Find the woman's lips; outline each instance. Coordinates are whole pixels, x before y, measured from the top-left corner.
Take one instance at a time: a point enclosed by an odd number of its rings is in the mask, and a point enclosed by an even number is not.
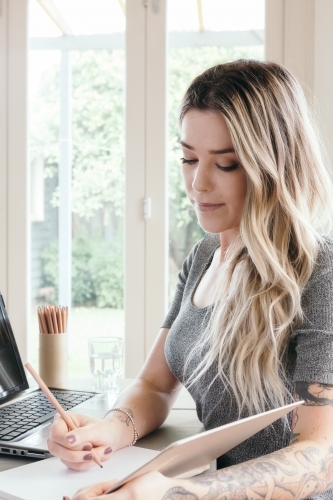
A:
[[[197,207],[200,212],[207,212],[215,210],[220,208],[226,204],[213,204],[196,202],[195,203]]]

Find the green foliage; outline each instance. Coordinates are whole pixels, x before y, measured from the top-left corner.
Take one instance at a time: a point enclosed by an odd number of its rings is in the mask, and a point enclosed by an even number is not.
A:
[[[96,296],[94,288],[94,285],[90,270],[91,263],[94,259],[94,246],[92,241],[80,236],[72,240],[72,303],[77,306],[89,304],[94,305]]]
[[[74,306],[86,306],[109,307],[120,309],[123,307],[123,266],[122,243],[119,237],[111,242],[106,241],[100,237],[95,239],[88,239],[83,235],[73,239],[72,248],[72,301]],[[58,288],[58,243],[55,241],[45,248],[41,257],[42,263],[44,286],[50,286],[54,288],[55,292],[54,300],[57,302]]]
[[[58,293],[58,245],[57,241],[52,241],[43,251],[41,255],[42,281],[43,280],[42,286],[48,287],[52,287],[54,290],[54,294],[51,300],[53,300],[56,304]]]
[[[124,153],[125,149],[124,134],[124,93],[125,55],[123,50],[108,51],[101,51],[72,52],[73,84],[73,157],[72,206],[73,212],[84,218],[91,218],[100,210],[110,210],[117,216],[122,216],[123,212],[124,190]]]
[[[59,71],[60,55],[58,51],[52,51],[48,52],[46,57],[44,51],[30,51],[29,55],[31,72],[30,77],[29,121],[30,161],[42,157],[44,158],[44,171],[46,177],[53,177],[57,172],[57,167],[59,160],[59,132],[60,110],[60,82]]]
[[[97,307],[110,307],[118,309],[123,308],[123,241],[119,241],[108,243],[102,240],[92,244],[93,250],[89,268],[95,295],[95,303]]]

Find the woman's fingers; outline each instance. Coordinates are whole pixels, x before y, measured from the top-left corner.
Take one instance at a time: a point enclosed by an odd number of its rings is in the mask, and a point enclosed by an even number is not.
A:
[[[87,449],[76,450],[72,450],[53,443],[50,452],[55,456],[59,457],[64,464],[68,467],[72,469],[79,470],[84,470],[96,466],[96,462],[93,460],[92,449],[94,454],[94,455],[98,457],[101,462],[104,462],[108,460],[112,454],[112,451],[110,447],[96,447],[92,448],[90,444],[89,450],[87,444]]]
[[[109,421],[96,419],[82,415],[68,413],[76,427],[75,429],[69,430],[65,422],[61,417],[55,418],[54,422],[50,428],[49,433],[49,441],[71,449],[81,449],[86,443],[90,443],[94,446],[100,446],[107,445],[108,441],[113,433],[110,432],[111,424]]]
[[[74,424],[83,426],[69,431],[65,422],[59,417],[55,418],[54,422],[50,429],[48,441],[49,452],[58,457],[70,468],[77,470],[82,470],[87,469],[96,465],[93,459],[92,450],[97,455],[101,462],[106,461],[112,454],[112,446],[106,441],[112,438],[112,432],[110,432],[110,422],[103,421],[80,415],[70,414]]]
[[[139,477],[127,483],[119,489],[112,493],[106,495],[106,491],[117,481],[99,483],[79,490],[71,500],[154,500],[161,499],[169,488],[174,485],[174,479],[167,478],[158,472],[150,472]],[[177,484],[179,484],[179,480],[177,480]]]
[[[71,500],[89,500],[98,497],[98,500],[106,499],[111,500],[109,495],[103,495],[117,480],[112,480],[114,481],[101,482],[88,487],[82,488],[74,495]]]
[[[65,422],[60,418],[62,417],[55,418],[54,422],[50,428],[49,439],[67,447],[74,449],[78,446],[82,446],[85,442],[90,442],[98,446],[104,444],[105,436],[104,432],[110,427],[110,421],[95,419],[86,416],[68,412],[76,428],[73,430],[69,430]]]

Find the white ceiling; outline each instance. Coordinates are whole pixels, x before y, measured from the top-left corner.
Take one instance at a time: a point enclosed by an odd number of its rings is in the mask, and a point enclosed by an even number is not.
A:
[[[68,34],[81,35],[107,34],[124,32],[125,28],[124,0],[30,0],[30,9],[29,32],[31,37],[49,37],[62,36],[64,31],[69,30]],[[259,30],[264,28],[264,0],[168,0],[168,26],[170,32],[198,32],[202,27],[206,31],[218,31]],[[62,27],[63,31],[57,27],[56,23]],[[202,14],[200,18],[200,4]],[[49,16],[53,16],[54,22]]]

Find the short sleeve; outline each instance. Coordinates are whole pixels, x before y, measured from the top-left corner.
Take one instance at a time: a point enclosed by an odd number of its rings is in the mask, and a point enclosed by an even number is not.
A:
[[[188,256],[183,263],[182,268],[178,275],[178,280],[175,295],[171,305],[171,307],[162,325],[162,328],[171,328],[171,327],[179,312],[182,302],[185,288],[188,277],[197,251],[202,241],[201,239],[192,249]]]
[[[333,384],[333,240],[329,239],[320,249],[313,273],[302,294],[302,306],[304,314],[304,321],[294,333],[297,343],[296,350],[297,354],[297,358],[294,376],[294,381],[315,382],[322,383]]]

